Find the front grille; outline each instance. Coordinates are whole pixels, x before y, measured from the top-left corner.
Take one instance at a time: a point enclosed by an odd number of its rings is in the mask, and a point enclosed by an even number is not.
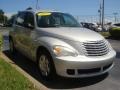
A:
[[[85,55],[90,56],[101,56],[106,55],[109,51],[109,49],[104,40],[100,40],[102,41],[94,41],[84,42],[83,44],[85,51]]]

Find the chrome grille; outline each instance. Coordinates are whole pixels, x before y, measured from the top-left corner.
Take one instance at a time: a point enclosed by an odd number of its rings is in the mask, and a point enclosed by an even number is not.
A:
[[[109,50],[108,46],[107,46],[105,41],[103,40],[99,41],[94,41],[84,42],[83,44],[85,51],[85,55],[90,56],[101,56],[106,55],[109,51]]]

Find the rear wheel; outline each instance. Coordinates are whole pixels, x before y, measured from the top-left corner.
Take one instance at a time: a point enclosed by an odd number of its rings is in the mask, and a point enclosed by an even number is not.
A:
[[[55,76],[55,70],[54,65],[52,59],[52,58],[49,53],[50,52],[48,52],[45,50],[43,50],[40,54],[39,52],[38,65],[40,72],[40,74],[43,78],[48,80],[49,79],[53,79],[53,76]]]
[[[15,54],[16,50],[14,46],[13,40],[11,39],[9,40],[9,44],[10,52],[13,54]]]

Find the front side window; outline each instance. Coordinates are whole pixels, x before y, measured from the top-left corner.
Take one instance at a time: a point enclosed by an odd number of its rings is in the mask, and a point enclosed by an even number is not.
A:
[[[17,16],[15,23],[20,26],[22,26],[28,28],[34,28],[34,15],[32,13],[28,12],[20,12]]]
[[[57,12],[45,14],[47,13],[44,14],[44,11],[43,13],[41,12],[39,13],[37,13],[37,23],[38,27],[79,27],[80,26],[78,22],[74,19],[74,17],[68,14],[62,13],[57,13]]]
[[[27,26],[25,25],[30,26],[34,26],[34,15],[32,13],[28,12],[27,11],[25,18],[24,25]]]
[[[17,16],[15,23],[18,25],[23,26],[24,24],[24,19],[25,13],[24,12],[20,12]]]

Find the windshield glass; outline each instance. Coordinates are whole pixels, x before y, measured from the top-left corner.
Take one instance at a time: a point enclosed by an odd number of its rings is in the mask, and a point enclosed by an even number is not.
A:
[[[74,17],[68,14],[55,12],[50,13],[40,12],[38,13],[37,14],[37,23],[38,27],[80,27],[80,24],[76,21]]]

